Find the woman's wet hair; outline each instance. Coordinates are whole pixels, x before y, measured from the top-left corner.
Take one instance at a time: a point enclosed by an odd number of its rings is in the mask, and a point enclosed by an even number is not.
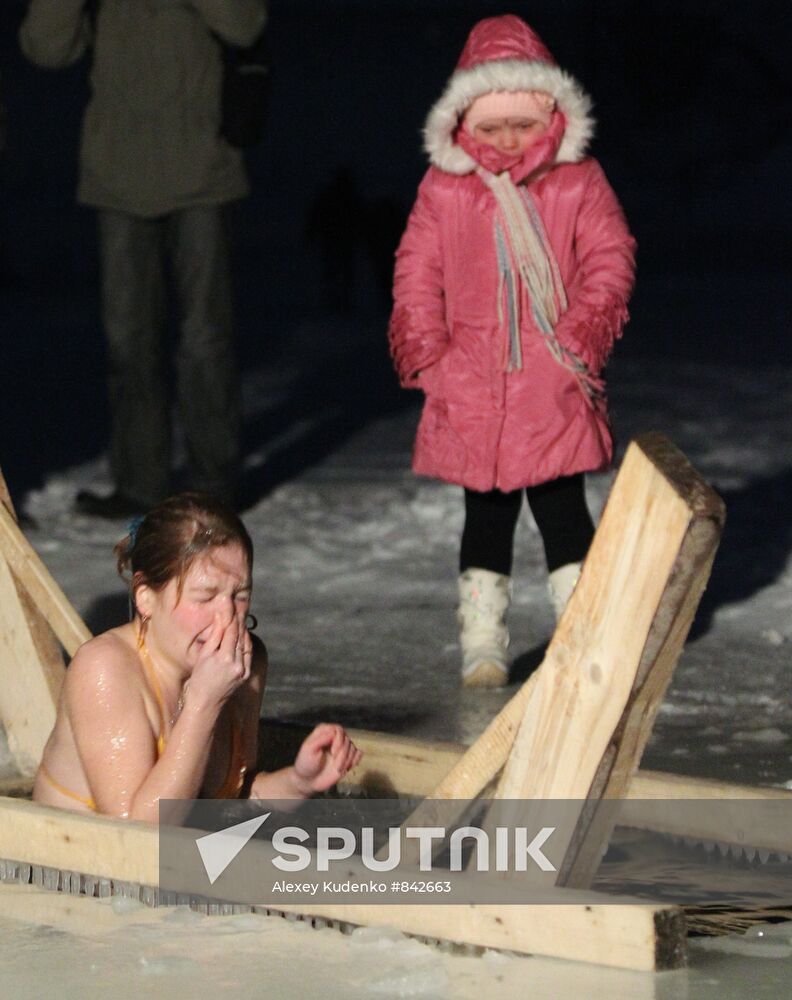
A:
[[[184,579],[191,566],[199,556],[216,547],[237,544],[242,548],[252,570],[253,548],[251,539],[239,516],[221,500],[209,494],[194,492],[183,492],[167,499],[130,525],[129,533],[114,547],[119,575],[130,582],[132,589],[143,583],[155,590],[162,590],[173,578],[178,581],[177,595],[181,596]]]

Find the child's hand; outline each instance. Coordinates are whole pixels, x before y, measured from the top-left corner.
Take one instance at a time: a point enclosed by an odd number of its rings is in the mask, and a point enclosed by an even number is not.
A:
[[[334,785],[359,763],[363,753],[357,749],[342,726],[335,724],[319,724],[303,742],[294,764],[294,772],[300,786],[306,795],[325,791]]]

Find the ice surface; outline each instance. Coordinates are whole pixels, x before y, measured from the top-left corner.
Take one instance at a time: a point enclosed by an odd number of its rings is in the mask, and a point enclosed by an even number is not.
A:
[[[736,741],[750,742],[768,744],[768,745],[784,743],[788,741],[788,735],[775,727],[766,727],[751,731],[738,731],[732,734],[732,738]]]
[[[373,980],[370,986],[371,993],[376,996],[400,997],[427,997],[436,998],[445,994],[449,986],[449,978],[443,966],[438,963],[433,963],[421,968],[413,969]]]
[[[195,961],[184,956],[170,956],[158,958],[154,958],[143,955],[139,960],[140,973],[145,976],[164,976],[183,977],[194,970],[196,965]]]

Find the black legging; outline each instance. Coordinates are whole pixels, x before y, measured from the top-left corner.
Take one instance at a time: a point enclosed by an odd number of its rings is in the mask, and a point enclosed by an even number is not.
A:
[[[594,526],[586,504],[584,489],[583,473],[526,488],[526,496],[543,541],[548,572],[569,563],[582,561],[594,535]],[[460,573],[471,567],[484,569],[511,576],[514,533],[522,502],[522,490],[505,493],[498,490],[482,493],[465,489],[466,516],[460,551]]]

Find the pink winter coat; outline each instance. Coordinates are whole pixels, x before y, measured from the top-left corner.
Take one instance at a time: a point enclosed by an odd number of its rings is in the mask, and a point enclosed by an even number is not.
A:
[[[634,246],[618,202],[597,161],[583,156],[592,130],[588,99],[572,78],[558,68],[534,32],[517,17],[507,16],[484,20],[475,27],[443,96],[430,113],[424,135],[432,164],[424,179],[397,254],[389,338],[394,362],[403,386],[422,388],[426,397],[414,449],[413,471],[482,491],[515,489],[607,466],[613,454],[605,404],[592,405],[575,376],[552,355],[534,322],[525,289],[521,285],[520,336],[523,369],[507,371],[503,351],[508,335],[494,230],[497,201],[475,170],[494,150],[458,138],[458,120],[475,97],[493,90],[544,90],[556,96],[557,110],[545,137],[508,168],[513,181],[528,185],[557,261],[569,305],[554,328],[557,340],[584,361],[592,375],[598,375],[627,317],[626,304],[633,284]]]

